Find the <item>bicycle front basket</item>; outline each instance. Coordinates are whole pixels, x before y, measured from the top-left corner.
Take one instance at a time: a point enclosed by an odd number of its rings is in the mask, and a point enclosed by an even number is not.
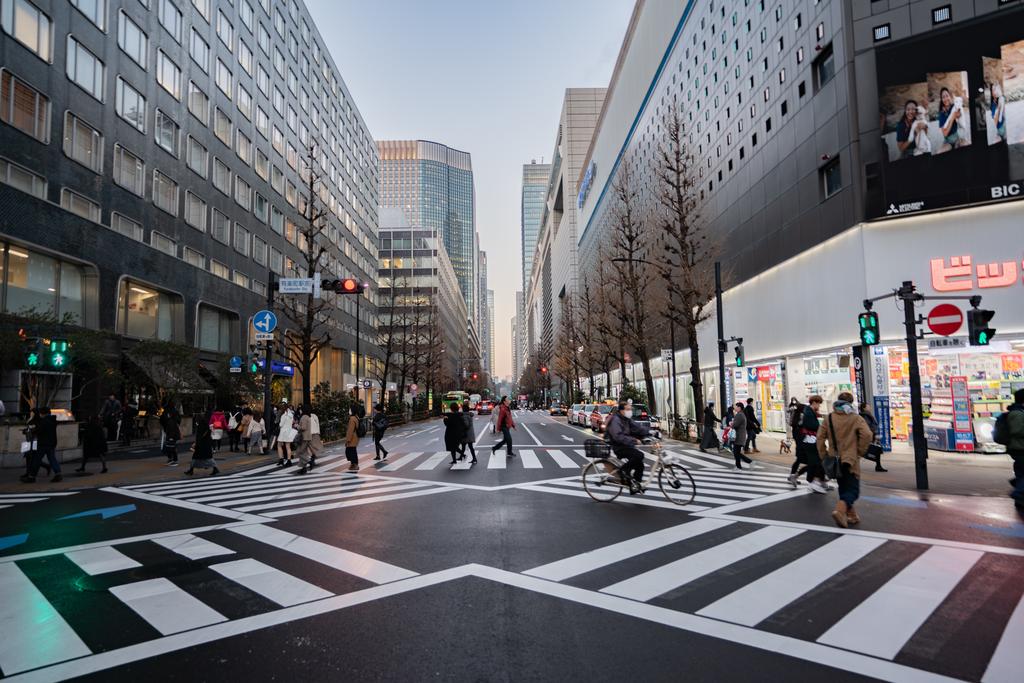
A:
[[[600,458],[606,458],[610,456],[611,452],[611,447],[607,442],[597,439],[587,439],[584,444],[585,457],[593,459]]]

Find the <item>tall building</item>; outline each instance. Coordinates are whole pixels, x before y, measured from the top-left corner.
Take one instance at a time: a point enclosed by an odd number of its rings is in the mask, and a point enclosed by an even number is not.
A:
[[[377,274],[378,151],[314,22],[302,2],[208,0],[204,2],[41,2],[2,0],[0,142],[0,241],[4,311],[28,308],[73,316],[80,326],[119,333],[128,346],[140,339],[170,340],[198,347],[202,362],[212,369],[249,346],[252,314],[266,305],[268,272],[295,276],[302,262],[298,246],[310,146],[314,151],[319,197],[326,209],[327,276],[353,276],[373,285]],[[354,381],[355,301],[340,297],[329,321],[331,344],[314,364],[312,383],[327,379],[339,388]],[[362,307],[362,352],[376,355],[375,311],[369,298]]]
[[[453,149],[439,143],[420,140],[377,141],[380,158],[380,206],[401,208],[412,227],[430,229],[442,236],[444,245],[456,274],[472,325],[476,327],[479,316],[477,269],[478,248],[475,221],[475,193],[471,157],[469,153]]]
[[[910,418],[903,303],[890,296],[873,303],[881,328],[881,344],[862,347],[857,320],[865,298],[888,294],[908,280],[926,297],[977,295],[995,315],[996,341],[986,347],[968,345],[963,328],[942,346],[918,343],[920,364],[930,445],[952,443],[950,376],[966,375],[973,432],[962,441],[986,449],[991,417],[1009,402],[1024,346],[1020,237],[1024,213],[1019,182],[1024,176],[1024,127],[1011,122],[1014,103],[1024,98],[1019,74],[1024,63],[1024,5],[1018,3],[873,2],[869,0],[821,0],[817,2],[637,2],[579,180],[580,273],[591,272],[613,227],[614,193],[610,191],[625,162],[633,166],[641,201],[651,200],[658,183],[650,169],[666,139],[666,117],[676,108],[682,119],[697,214],[711,244],[725,245],[697,262],[706,275],[720,259],[726,276],[722,325],[726,335],[744,338],[746,368],[731,368],[720,383],[716,357],[717,323],[712,302],[708,320],[697,328],[705,398],[753,399],[766,430],[785,430],[784,408],[790,398],[821,394],[828,403],[847,390],[876,409],[883,441],[907,439]],[[690,353],[679,339],[675,388],[683,414],[698,415],[689,386]],[[820,291],[825,298],[810,323],[805,310],[785,304],[795,290]],[[668,371],[657,358],[654,406],[668,405]],[[668,347],[661,334],[651,346]],[[907,129],[925,123],[914,137]]]
[[[526,338],[527,334],[526,327],[523,292],[521,291],[516,291],[515,296],[515,308],[516,314],[515,319],[516,323],[514,329],[514,342],[512,350],[513,358],[513,381],[518,382],[525,367],[527,354],[526,351]]]
[[[478,328],[480,343],[480,367],[490,374],[493,355],[491,349],[492,343],[492,332],[489,321],[488,281],[487,254],[483,251],[479,251],[477,264],[478,276],[479,305],[478,320]]]
[[[550,164],[539,164],[533,159],[530,164],[524,164],[522,169],[521,210],[522,288],[525,292],[531,271],[547,195],[551,168]]]
[[[488,352],[487,353],[487,363],[485,367],[489,375],[493,378],[495,374],[495,315],[494,290],[488,288],[487,293],[487,314],[486,319]]]
[[[519,366],[518,341],[519,332],[518,329],[518,316],[513,316],[510,323],[511,341],[512,365],[512,372],[513,382],[517,382],[521,374],[521,370]]]

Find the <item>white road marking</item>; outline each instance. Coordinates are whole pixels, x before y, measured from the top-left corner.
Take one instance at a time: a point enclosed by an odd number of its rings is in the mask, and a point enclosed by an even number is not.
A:
[[[259,491],[251,491],[226,497],[209,503],[219,507],[231,507],[255,503],[268,502],[287,501],[298,498],[308,499],[312,496],[323,495],[330,493],[347,493],[352,492],[356,495],[369,489],[388,484],[390,482],[375,480],[358,480],[338,483],[330,482],[306,488],[296,487],[289,492],[278,492],[263,494]],[[240,495],[250,497],[235,498]]]
[[[998,683],[1015,680],[1019,677],[1024,666],[1024,617],[1024,598],[1022,598],[1011,615],[1000,640],[990,660],[987,668],[980,683]]]
[[[298,487],[304,488],[323,485],[344,485],[359,480],[352,478],[344,478],[334,473],[314,475],[303,475],[301,479],[290,477],[284,480],[280,480],[263,483],[258,480],[252,481],[243,486],[234,486],[222,489],[218,488],[211,491],[193,492],[186,494],[178,494],[173,497],[200,503],[242,497],[256,493],[268,493],[292,490]]]
[[[4,596],[0,603],[0,623],[3,627],[3,635],[0,639],[0,670],[6,676],[69,659],[89,655],[91,651],[35,585],[19,568],[14,562],[0,563],[0,595]]]
[[[707,511],[713,509],[705,506],[693,505],[680,506],[665,500],[655,500],[637,496],[630,496],[625,492],[616,499],[613,503],[634,504],[683,511],[691,513]],[[516,488],[533,491],[558,494],[577,497],[591,498],[585,491],[565,488],[558,486],[545,486],[528,484],[526,485],[517,485]]]
[[[66,553],[66,557],[77,565],[88,574],[93,576],[111,572],[143,566],[138,562],[133,560],[111,546],[102,546],[95,548],[75,551]]]
[[[503,470],[507,468],[508,457],[504,448],[498,451],[494,451],[492,450],[489,456],[488,465],[487,469],[501,469]]]
[[[552,457],[559,466],[564,469],[579,469],[581,465],[560,450],[548,450],[548,454]]]
[[[303,537],[267,525],[251,525],[232,528],[232,532],[306,558],[375,583],[381,584],[413,577],[416,573],[393,565],[324,543]]]
[[[520,426],[524,427],[523,428],[535,442],[538,446],[542,445],[540,440],[533,434],[525,424],[521,423]]]
[[[441,487],[435,486],[431,488],[424,488],[403,492],[363,497],[350,501],[327,503],[306,507],[290,509],[273,513],[273,517],[277,518],[333,509],[364,505],[448,492],[470,487]]]
[[[676,451],[669,451],[665,450],[666,455],[683,462],[700,466],[702,469],[721,470],[727,469],[723,465],[708,461],[692,456],[683,454]]]
[[[336,493],[303,497],[273,503],[265,502],[238,508],[242,512],[252,512],[256,510],[263,510],[275,515],[275,510],[299,505],[364,496],[370,493],[374,494],[394,491],[423,486],[433,485],[430,481],[417,484],[398,483],[390,486],[386,483],[383,485],[377,484],[373,486],[372,490],[366,489]]]
[[[913,635],[984,554],[980,552],[938,547],[929,549],[835,624],[817,640],[821,643],[889,659],[894,658]]]
[[[138,491],[119,489],[115,487],[105,487],[99,490],[115,493],[129,497],[145,500],[167,505],[189,509],[247,522],[262,522],[270,520],[259,516],[248,514],[227,509],[184,501],[169,497],[162,497]]]
[[[523,573],[552,581],[561,581],[585,573],[703,534],[734,524],[728,520],[700,519],[650,533],[534,568]]]
[[[524,468],[529,469],[533,469],[542,468],[542,465],[539,459],[533,450],[521,450],[518,455],[519,458]]]
[[[154,539],[154,542],[178,554],[193,560],[197,560],[222,555],[234,554],[234,551],[189,533],[176,536]]]
[[[472,465],[471,460],[471,456],[467,455],[464,460],[460,459],[456,463],[451,465],[449,469],[452,470],[466,470],[471,469]]]
[[[738,502],[732,498],[722,498],[711,496],[703,495],[699,486],[697,492],[693,500],[694,502],[717,505],[730,506]],[[662,500],[664,496],[657,484],[655,483],[648,488],[645,497],[650,497],[656,500]],[[560,485],[571,486],[582,489],[584,486],[581,479],[574,479],[558,483]],[[680,494],[674,496],[674,498],[684,498],[688,496],[688,492],[684,488]],[[719,495],[729,495],[724,492]],[[628,493],[625,489],[623,493]]]
[[[26,497],[4,496],[0,496],[0,503],[29,503],[47,500],[47,497]]]
[[[379,471],[397,471],[423,454],[424,453],[416,451],[406,454],[396,459],[388,461],[388,463],[382,467],[379,468]]]
[[[156,578],[143,581],[111,587],[110,592],[123,602],[163,635],[167,635],[225,621],[225,617],[166,578]]]
[[[799,530],[776,527],[764,527],[758,530],[616,583],[601,589],[602,592],[645,602],[780,543],[791,539],[804,532]]]
[[[417,470],[432,470],[443,461],[450,456],[450,453],[442,451],[435,453],[415,468]]]
[[[823,583],[876,549],[885,544],[885,540],[851,536],[841,536],[825,545],[754,581],[698,611],[697,614],[749,626],[754,626]]]
[[[211,565],[210,569],[284,607],[331,597],[333,594],[316,586],[251,558]]]

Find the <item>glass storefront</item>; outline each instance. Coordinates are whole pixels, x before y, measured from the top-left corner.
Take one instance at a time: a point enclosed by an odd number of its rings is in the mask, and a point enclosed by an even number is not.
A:
[[[120,286],[118,305],[117,332],[127,336],[142,339],[172,340],[174,336],[174,304],[177,297],[124,279]]]
[[[53,314],[58,320],[68,315],[73,322],[81,323],[83,319],[83,271],[81,267],[19,246],[0,244],[0,270],[3,276],[4,312],[22,313]]]

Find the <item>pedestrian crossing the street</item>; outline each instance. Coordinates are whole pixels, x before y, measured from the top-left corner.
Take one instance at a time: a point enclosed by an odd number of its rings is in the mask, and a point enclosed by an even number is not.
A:
[[[278,518],[307,513],[381,502],[448,491],[448,487],[431,482],[401,481],[378,477],[361,477],[355,473],[313,470],[307,475],[297,475],[294,467],[256,476],[228,478],[204,478],[199,480],[134,486],[125,488],[151,496],[170,498],[195,506],[207,506],[271,518]]]
[[[0,493],[0,509],[9,508],[18,505],[31,503],[42,502],[55,497],[64,497],[73,495],[78,492],[63,492],[57,493],[42,492],[38,493],[27,493],[23,494],[9,493]]]
[[[530,569],[524,574],[693,615],[886,660],[919,669],[987,683],[1017,680],[1024,665],[1024,590],[1014,578],[1024,575],[1024,552],[964,544],[895,540],[873,535],[736,521],[723,518],[701,518]]]
[[[0,587],[5,601],[0,606],[0,621],[4,626],[4,637],[0,639],[0,678],[92,655],[124,649],[161,638],[230,621],[251,618],[397,580],[415,577],[416,573],[350,551],[258,524],[211,532],[213,539],[185,533],[11,560],[0,560]],[[324,573],[324,565],[338,571]],[[79,588],[68,593],[69,583]]]

